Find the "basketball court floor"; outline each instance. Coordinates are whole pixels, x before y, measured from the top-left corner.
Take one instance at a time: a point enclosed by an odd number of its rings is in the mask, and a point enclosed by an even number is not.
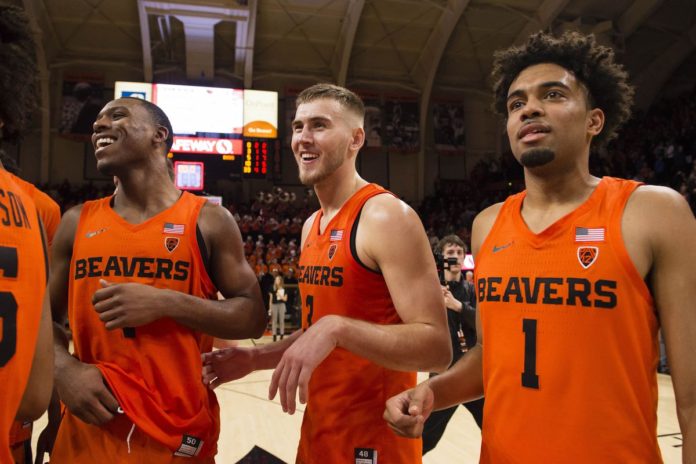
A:
[[[282,412],[278,398],[270,402],[267,397],[272,370],[254,372],[245,378],[223,385],[216,390],[221,408],[221,430],[216,463],[235,464],[256,445],[289,464],[294,463],[302,418],[303,407],[291,416]],[[466,408],[460,407],[451,420],[443,437],[436,448],[424,457],[423,464],[459,464],[478,463],[481,434]],[[681,436],[676,415],[675,400],[670,377],[659,373],[658,438],[665,464],[681,464]],[[46,421],[45,415],[35,424],[34,445],[40,431],[44,428]],[[271,343],[271,337],[266,336],[256,343]],[[427,378],[427,374],[419,374],[419,382]],[[251,346],[251,341],[243,341],[240,346]]]

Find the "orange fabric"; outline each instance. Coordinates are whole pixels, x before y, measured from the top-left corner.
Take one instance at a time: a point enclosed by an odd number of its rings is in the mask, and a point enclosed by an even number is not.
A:
[[[483,332],[484,391],[486,399],[481,458],[482,463],[653,463],[662,462],[656,436],[658,325],[652,297],[630,259],[621,236],[621,220],[626,202],[639,183],[605,177],[585,203],[537,235],[527,228],[520,213],[525,191],[506,200],[489,235],[481,246],[476,262],[476,281]],[[592,229],[597,235],[589,235],[576,228]]]
[[[214,464],[214,457],[210,456],[206,457],[190,458],[174,456],[170,449],[161,444],[137,427],[133,428],[133,424],[127,417],[119,415],[102,427],[86,424],[68,412],[63,416],[56,441],[65,445],[55,448],[51,454],[50,464],[87,464],[104,463],[139,464]]]
[[[31,439],[32,431],[32,422],[28,422],[14,421],[10,430],[10,445],[14,446],[27,440]]]
[[[13,176],[5,171],[0,171],[0,378],[0,462],[12,462],[9,439],[10,431],[26,387],[35,351],[47,276],[45,262],[46,258],[35,206],[29,195],[13,180]]]
[[[308,464],[312,463],[355,464],[356,448],[376,449],[378,463],[421,463],[421,441],[397,437],[382,418],[385,401],[390,397],[416,385],[416,374],[412,372],[398,372],[380,366],[337,347],[314,371],[310,380],[308,402],[304,415],[297,458],[298,463]],[[370,183],[352,196],[330,222],[322,234],[319,230],[321,211],[317,213],[301,253],[298,279],[301,296],[304,328],[326,315],[334,314],[381,324],[396,324],[401,322],[395,309],[383,276],[368,269],[356,261],[351,251],[352,228],[366,201],[373,196],[389,192]]]
[[[61,218],[61,213],[59,205],[49,196],[30,183],[16,176],[10,174],[12,178],[33,200],[46,232],[47,246],[50,249],[58,226]],[[31,439],[32,431],[31,423],[24,423],[16,420],[10,431],[10,444],[14,446],[27,440]]]
[[[61,219],[61,211],[59,205],[48,195],[39,189],[34,185],[16,176],[12,176],[14,181],[30,195],[34,202],[43,223],[47,238],[47,244],[50,250],[51,245]]]
[[[113,211],[110,197],[84,204],[76,232],[70,269],[69,302],[69,320],[73,333],[75,355],[83,362],[93,364],[99,368],[128,418],[142,431],[174,452],[180,448],[187,435],[204,441],[198,457],[214,456],[219,432],[219,409],[215,396],[201,381],[201,353],[212,350],[212,338],[166,318],[135,328],[135,337],[127,338],[124,330],[107,331],[90,302],[101,278],[114,283],[133,282],[169,289],[205,298],[217,299],[217,292],[204,267],[196,237],[196,225],[199,213],[206,200],[185,192],[173,206],[140,224],[130,224]],[[71,446],[75,441],[57,442],[56,447]]]

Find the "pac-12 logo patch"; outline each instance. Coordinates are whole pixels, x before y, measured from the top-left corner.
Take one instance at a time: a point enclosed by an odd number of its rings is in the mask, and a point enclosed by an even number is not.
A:
[[[335,244],[331,244],[329,248],[328,253],[329,260],[332,260],[336,253],[337,249],[337,244],[333,243]]]
[[[165,247],[169,253],[171,253],[178,247],[179,243],[179,238],[173,237],[165,237]]]
[[[584,269],[586,269],[596,262],[599,252],[599,247],[589,247],[579,247],[577,250],[577,256],[580,263]]]

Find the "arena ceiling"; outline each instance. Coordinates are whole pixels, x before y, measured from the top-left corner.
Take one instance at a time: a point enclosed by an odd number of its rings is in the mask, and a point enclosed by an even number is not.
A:
[[[529,33],[542,29],[560,31],[570,28],[595,33],[602,42],[613,45],[639,88],[638,105],[645,108],[657,97],[692,89],[696,80],[696,0],[199,0],[13,0],[25,6],[41,36],[46,68],[52,73],[69,68],[112,67],[141,75],[143,80],[159,82],[208,82],[265,89],[277,87],[277,82],[332,81],[349,87],[387,89],[414,93],[426,100],[434,95],[488,94],[488,77],[494,50],[521,42]]]

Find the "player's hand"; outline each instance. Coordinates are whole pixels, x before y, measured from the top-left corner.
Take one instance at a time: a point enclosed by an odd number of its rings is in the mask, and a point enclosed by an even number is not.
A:
[[[397,435],[410,438],[416,438],[422,435],[425,421],[432,412],[434,401],[434,395],[432,390],[426,382],[419,385],[413,389],[407,390],[387,400],[383,418]]]
[[[448,287],[442,286],[443,295],[446,307],[455,311],[461,312],[462,308],[462,303],[454,297]]]
[[[106,385],[99,369],[93,365],[75,361],[62,369],[60,375],[56,376],[55,383],[59,397],[71,413],[84,422],[95,425],[101,425],[110,421],[118,411],[119,403]]]
[[[273,374],[269,390],[269,400],[273,399],[279,391],[281,405],[284,412],[292,414],[296,411],[296,397],[299,388],[299,401],[303,404],[307,403],[309,381],[314,370],[331,352],[337,346],[337,341],[334,335],[338,329],[337,325],[340,321],[339,316],[325,316],[317,321],[304,332],[284,353]]]
[[[231,347],[202,354],[202,361],[203,365],[202,374],[202,380],[204,384],[213,389],[224,383],[244,377],[255,370],[254,365],[254,348],[249,348]]]
[[[147,285],[135,283],[111,283],[103,279],[99,280],[101,288],[94,293],[92,303],[100,318],[105,324],[105,329],[112,330],[127,327],[138,327],[149,323],[162,317],[162,297],[164,290]]]

